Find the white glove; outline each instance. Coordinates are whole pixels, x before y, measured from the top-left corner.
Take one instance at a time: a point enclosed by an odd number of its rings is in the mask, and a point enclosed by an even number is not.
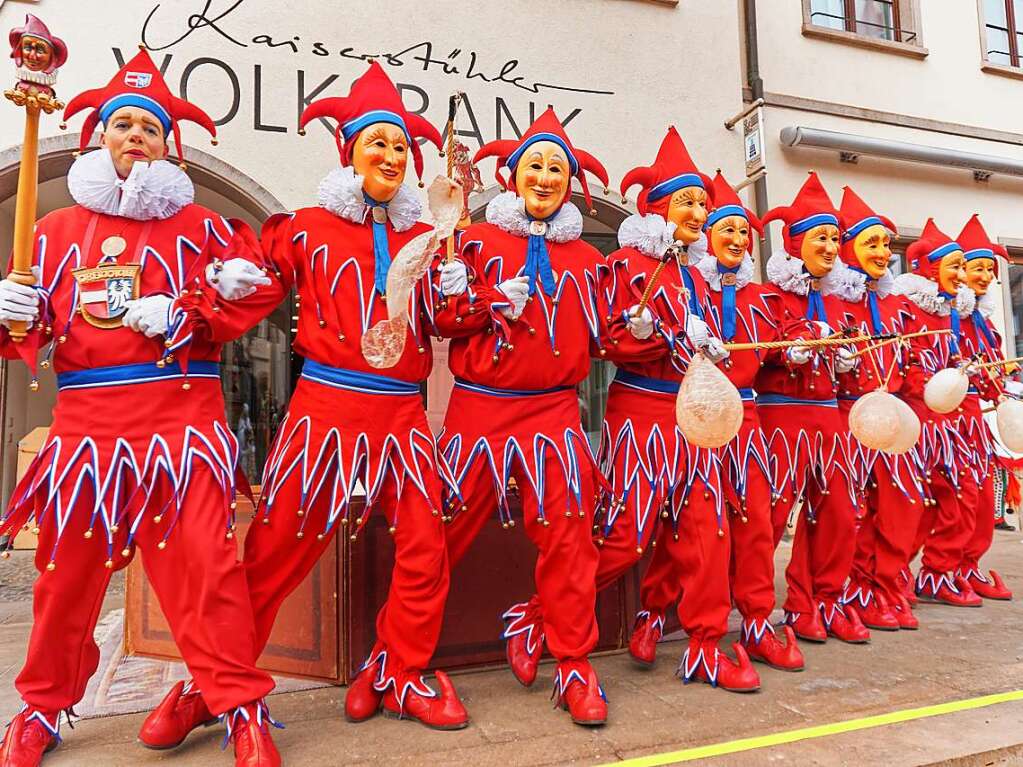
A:
[[[26,286],[9,279],[2,279],[0,283],[0,324],[9,328],[11,321],[19,321],[26,322],[29,329],[38,317],[39,311],[39,297],[35,288],[31,286]],[[31,267],[37,283],[39,279],[38,267]]]
[[[827,338],[832,335],[834,331],[827,323],[820,321],[814,321],[814,324],[817,325],[820,334],[820,338]]]
[[[242,299],[256,292],[258,286],[270,285],[271,281],[260,268],[248,260],[241,258],[232,258],[221,264],[209,264],[205,271],[207,282],[215,288],[223,299],[231,301]]]
[[[786,355],[790,363],[794,365],[804,365],[808,363],[813,355],[812,349],[805,347],[791,347],[786,351]]]
[[[467,270],[465,264],[457,259],[452,261],[443,263],[440,269],[440,285],[442,293],[446,296],[454,296],[463,294],[467,289],[468,281]]]
[[[853,370],[857,363],[857,357],[855,351],[848,347],[838,347],[835,359],[835,369],[837,373],[847,373]]]
[[[123,325],[150,338],[166,334],[170,322],[169,313],[173,301],[170,297],[162,295],[153,295],[126,302],[128,308],[123,317]]]
[[[713,363],[717,363],[729,357],[730,353],[724,346],[723,342],[718,337],[710,336],[702,349],[705,356]]]
[[[508,319],[515,320],[521,315],[529,295],[529,278],[524,275],[506,280],[498,285],[497,289],[508,298],[512,306],[499,309]]]
[[[652,314],[648,308],[644,307],[640,315],[635,316],[639,308],[638,304],[629,308],[628,313],[628,327],[632,335],[639,340],[646,340],[654,333],[654,320]]]
[[[691,315],[687,317],[685,331],[686,335],[694,348],[702,348],[706,346],[710,337],[709,329],[705,322],[697,317]]]

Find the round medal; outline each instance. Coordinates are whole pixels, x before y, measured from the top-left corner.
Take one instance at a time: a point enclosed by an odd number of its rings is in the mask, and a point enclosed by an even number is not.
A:
[[[381,224],[386,223],[388,219],[387,210],[379,205],[372,208],[372,214],[374,222]]]
[[[127,247],[127,242],[123,237],[117,236],[110,236],[103,240],[101,244],[101,251],[103,255],[109,258],[115,258],[124,252]]]

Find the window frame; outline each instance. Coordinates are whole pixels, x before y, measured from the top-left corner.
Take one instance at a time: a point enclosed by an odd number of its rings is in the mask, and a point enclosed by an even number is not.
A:
[[[1016,18],[1013,4],[1008,0],[1002,0],[1005,4],[1007,29],[1009,37],[1009,64],[993,61],[989,57],[989,42],[987,17],[985,11],[985,0],[977,0],[978,25],[981,59],[981,69],[986,72],[1011,77],[1018,79],[1023,79],[1023,51],[1020,47],[1017,35],[1022,31],[1019,25],[1020,19]]]
[[[878,38],[856,32],[855,0],[842,0],[844,10],[843,29],[837,29],[820,25],[813,21],[812,0],[802,0],[803,17],[802,34],[806,37],[831,41],[919,59],[925,58],[929,53],[922,41],[919,0],[892,0],[894,30],[896,39],[892,40]]]

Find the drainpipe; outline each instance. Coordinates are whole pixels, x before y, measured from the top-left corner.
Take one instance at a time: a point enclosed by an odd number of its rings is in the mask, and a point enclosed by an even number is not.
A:
[[[752,92],[753,102],[764,97],[764,87],[759,68],[757,17],[756,0],[744,0],[745,37],[744,42],[747,66],[746,77]],[[766,175],[762,175],[754,184],[754,197],[755,209],[758,217],[763,217],[769,208]],[[762,276],[763,264],[772,252],[771,234],[766,228],[761,246],[761,262],[758,266]],[[764,130],[765,141],[767,134]]]

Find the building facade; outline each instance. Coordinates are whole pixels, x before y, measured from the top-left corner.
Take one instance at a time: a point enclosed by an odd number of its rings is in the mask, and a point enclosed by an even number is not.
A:
[[[18,26],[27,11],[38,15],[70,45],[70,60],[61,72],[57,93],[65,97],[105,82],[140,41],[149,47],[172,87],[201,106],[219,123],[219,147],[199,142],[199,131],[185,129],[185,151],[200,202],[256,225],[273,212],[313,204],[317,184],[338,161],[330,125],[313,124],[304,138],[297,133],[298,114],[313,98],[343,94],[372,57],[382,62],[403,93],[406,105],[441,126],[453,91],[466,94],[457,133],[472,150],[489,140],[518,136],[549,104],[555,107],[576,144],[603,160],[612,178],[612,193],[595,195],[596,215],[586,215],[585,237],[607,253],[615,247],[616,225],[636,208],[617,194],[617,182],[632,166],[651,163],[668,124],[677,125],[698,164],[709,174],[719,167],[734,184],[752,174],[743,194],[758,212],[790,201],[808,169],[818,169],[837,203],[845,183],[894,220],[907,243],[930,215],[952,234],[976,211],[992,233],[1023,261],[1023,218],[1018,213],[1023,171],[1023,135],[1013,131],[1023,111],[1023,17],[1015,19],[1013,0],[560,0],[507,0],[469,5],[451,0],[275,3],[268,0],[136,0],[116,10],[95,0],[0,0],[0,29]],[[293,313],[288,305],[225,352],[225,390],[231,422],[242,440],[245,468],[254,477],[287,401],[298,363],[289,353]],[[22,365],[0,366],[0,492],[6,500],[15,482],[18,441],[32,429],[46,426],[55,395],[52,379],[30,394]],[[77,145],[77,121],[63,134],[53,116],[42,125],[40,214],[70,203],[63,181]],[[11,246],[21,130],[13,106],[0,124],[0,246]],[[1023,302],[1023,267],[1004,265],[1002,288],[1007,345],[1015,353]],[[596,437],[610,370],[601,362],[579,395],[588,429]],[[442,354],[425,392],[434,424],[441,418],[450,383]],[[497,189],[490,164],[480,168],[488,188],[471,202],[477,216]],[[427,151],[425,178],[444,171],[443,159]]]

